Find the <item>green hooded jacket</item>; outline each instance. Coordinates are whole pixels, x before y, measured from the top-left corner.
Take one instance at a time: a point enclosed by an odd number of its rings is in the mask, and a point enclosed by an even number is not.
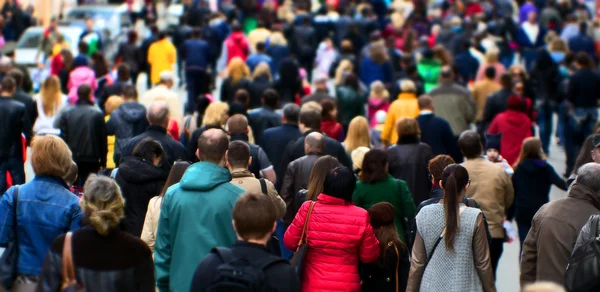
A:
[[[216,164],[208,162],[197,162],[189,167],[185,172],[180,182],[170,187],[164,197],[160,214],[155,247],[155,268],[157,287],[161,292],[168,291],[189,291],[194,272],[200,263],[213,247],[228,247],[236,242],[236,235],[232,225],[232,210],[236,201],[245,191],[241,188],[230,183],[232,177],[228,170]]]
[[[424,89],[427,94],[429,92],[439,84],[439,77],[441,72],[442,66],[439,60],[435,59],[430,59],[422,58],[417,65],[417,69],[418,73],[424,81]]]

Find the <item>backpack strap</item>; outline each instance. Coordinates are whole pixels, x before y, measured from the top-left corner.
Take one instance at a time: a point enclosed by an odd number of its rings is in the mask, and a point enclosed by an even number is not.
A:
[[[214,247],[211,251],[211,253],[213,253],[219,256],[224,262],[225,263],[229,263],[233,261],[234,259],[234,257],[230,249],[229,248],[219,247]]]
[[[260,178],[259,181],[261,186],[261,190],[264,195],[268,195],[267,186],[264,178]]]
[[[269,257],[269,258],[261,262],[260,261],[260,265],[256,265],[263,271],[264,271],[270,267],[276,265],[276,264],[285,263],[289,264],[289,261],[279,257]]]

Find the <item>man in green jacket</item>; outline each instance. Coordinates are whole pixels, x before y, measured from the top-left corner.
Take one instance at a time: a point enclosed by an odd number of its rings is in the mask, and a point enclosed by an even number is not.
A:
[[[237,199],[244,193],[243,189],[230,183],[232,178],[230,172],[224,167],[224,158],[229,145],[228,137],[222,130],[212,129],[204,132],[199,139],[197,154],[200,161],[190,166],[184,174],[180,182],[169,188],[163,200],[156,239],[155,252],[155,268],[157,287],[161,292],[172,291],[189,291],[195,269],[213,247],[228,247],[236,242],[236,235],[232,225],[232,210]]]

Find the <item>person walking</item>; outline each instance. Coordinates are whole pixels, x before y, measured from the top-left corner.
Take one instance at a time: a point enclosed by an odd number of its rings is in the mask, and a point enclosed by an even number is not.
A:
[[[470,183],[468,170],[457,164],[452,164],[444,169],[441,177],[440,184],[444,191],[444,204],[435,204],[424,207],[419,213],[416,220],[418,229],[412,253],[411,268],[408,283],[407,291],[438,291],[442,290],[455,291],[496,291],[486,232],[482,212],[478,209],[466,207],[462,202]]]
[[[475,102],[477,106],[477,111],[475,121],[478,122],[482,121],[484,111],[488,97],[492,94],[498,92],[502,88],[496,79],[501,79],[496,76],[501,76],[492,65],[491,67],[487,67],[483,73],[483,78],[475,82],[472,93]]]
[[[266,90],[273,88],[274,84],[272,78],[272,73],[267,63],[261,62],[255,68],[252,73],[252,79],[248,89],[250,96],[249,108],[254,109],[258,108],[262,105],[261,103],[261,99]]]
[[[149,46],[147,57],[147,61],[150,66],[150,77],[151,84],[158,84],[161,79],[160,76],[162,72],[167,71],[172,71],[177,58],[176,53],[176,49],[174,45],[168,40],[165,32],[159,32],[158,35],[157,40]]]
[[[417,93],[415,85],[411,80],[405,79],[400,82],[401,93],[397,97],[397,99],[392,102],[388,110],[381,138],[384,144],[388,145],[397,143],[398,139],[397,133],[395,130],[398,121],[403,118],[416,118],[419,114],[419,110],[418,101],[416,93]]]
[[[353,200],[355,205],[368,210],[380,202],[386,202],[391,204],[396,211],[394,213],[394,223],[399,239],[403,242],[408,242],[407,232],[409,228],[404,222],[411,222],[416,214],[414,202],[407,184],[402,180],[396,179],[389,174],[387,170],[389,166],[388,155],[383,150],[373,149],[366,153],[363,160],[359,177],[353,196]]]
[[[436,115],[448,121],[451,126],[455,136],[457,136],[464,131],[469,129],[471,124],[475,120],[476,112],[476,105],[471,96],[470,92],[464,87],[456,83],[453,71],[449,66],[445,66],[442,70],[440,76],[440,84],[428,93],[433,98],[433,102]]]
[[[343,145],[348,155],[351,155],[354,150],[361,147],[371,148],[371,134],[369,128],[369,123],[367,119],[363,116],[355,116],[350,122]]]
[[[506,111],[508,103],[509,98],[514,95],[512,88],[513,88],[513,81],[511,75],[506,73],[501,76],[500,80],[500,84],[502,88],[498,91],[488,96],[485,105],[482,118],[478,126],[478,132],[482,134],[486,133],[489,127],[496,116],[502,112]]]
[[[515,172],[512,177],[512,181],[515,194],[514,207],[514,217],[518,227],[519,236],[522,248],[528,233],[531,228],[531,223],[536,212],[545,204],[549,202],[550,189],[553,184],[563,191],[567,191],[567,185],[564,179],[559,176],[551,165],[547,162],[541,146],[542,143],[540,139],[532,137],[523,141],[521,151],[519,157],[514,166]]]
[[[279,106],[279,94],[274,89],[267,89],[262,93],[261,98],[262,107],[252,110],[248,113],[248,117],[255,141],[259,144],[263,144],[263,134],[267,129],[279,126],[282,124],[282,118],[280,114],[276,112],[276,111]]]
[[[75,106],[62,114],[57,121],[57,126],[61,132],[60,136],[66,142],[73,153],[73,159],[78,167],[78,177],[76,185],[82,187],[90,174],[94,174],[106,167],[108,150],[107,139],[107,133],[103,113],[92,103],[93,90],[89,85],[81,85],[77,91],[78,100]]]
[[[188,167],[180,183],[168,189],[163,199],[156,238],[155,251],[155,265],[157,288],[161,291],[189,291],[195,268],[198,264],[210,251],[214,246],[229,246],[236,241],[235,231],[231,225],[232,215],[232,208],[238,198],[244,193],[244,189],[230,183],[232,177],[228,170],[223,167],[225,156],[229,143],[227,136],[223,131],[216,129],[209,129],[203,133],[199,140],[197,155],[200,161]],[[185,218],[195,218],[192,222]]]
[[[68,283],[79,289],[91,290],[100,287],[113,291],[155,291],[154,273],[151,252],[147,245],[141,240],[121,231],[117,228],[124,215],[124,207],[125,203],[117,184],[110,178],[91,175],[85,185],[85,191],[80,203],[85,217],[89,221],[89,225],[81,229],[58,236],[53,242],[45,259],[37,291],[62,291],[66,280],[70,280],[74,283]],[[84,273],[85,277],[76,277]]]
[[[39,281],[44,259],[54,239],[65,232],[79,229],[82,216],[79,200],[66,186],[65,180],[72,165],[71,152],[67,144],[58,137],[51,135],[46,135],[33,138],[31,148],[31,162],[35,177],[30,181],[19,186],[14,186],[4,193],[0,201],[0,246],[5,247],[13,238],[13,230],[17,232],[18,244],[18,260],[16,264],[17,276],[13,283],[15,291],[34,291],[36,285]]]
[[[488,130],[488,134],[502,134],[501,139],[500,154],[511,166],[517,161],[519,154],[520,146],[525,139],[532,136],[533,124],[525,112],[524,103],[523,99],[513,95],[508,101],[507,110],[504,112],[497,115],[492,122]]]
[[[184,113],[182,103],[181,105],[181,100],[178,95],[174,90],[175,82],[175,74],[171,71],[164,71],[159,74],[159,81],[157,85],[151,89],[147,90],[142,96],[140,102],[144,107],[150,107],[153,102],[161,100],[167,102],[171,118],[178,124]],[[171,125],[167,128],[170,129]]]
[[[344,127],[344,131],[346,131],[352,119],[357,116],[366,116],[365,105],[367,102],[367,97],[365,93],[361,91],[358,78],[353,72],[343,78],[343,83],[336,88],[336,95],[337,105],[339,108],[339,122]]]
[[[234,98],[237,92],[241,89],[248,91],[251,83],[250,79],[250,71],[242,59],[236,57],[230,61],[226,71],[227,77],[223,81],[221,85],[220,96],[220,101],[230,103],[230,104],[234,102]]]
[[[290,250],[297,250],[303,233],[304,225],[308,224],[305,236],[308,247],[303,268],[302,291],[342,290],[356,292],[361,290],[358,266],[359,262],[370,263],[377,261],[380,255],[379,243],[370,224],[367,211],[352,204],[352,194],[356,185],[354,174],[347,167],[337,167],[325,175],[323,191],[318,197],[316,202],[308,201],[303,204],[284,236],[284,245]]]
[[[253,72],[256,67],[259,64],[263,62],[270,66],[271,66],[272,59],[266,53],[266,46],[264,42],[258,42],[255,47],[255,52],[249,56],[248,57],[245,62],[251,72]]]
[[[520,266],[521,273],[520,280],[521,286],[538,281],[551,281],[563,286],[565,273],[572,251],[581,230],[591,215],[600,213],[600,182],[597,178],[600,174],[600,165],[596,163],[588,163],[581,167],[574,183],[569,190],[567,197],[550,202],[541,207],[534,217],[531,223],[531,228],[524,242]]]
[[[43,82],[39,93],[33,97],[36,104],[38,113],[38,118],[34,122],[33,128],[32,130],[34,134],[55,133],[57,129],[53,126],[59,114],[67,105],[67,96],[61,92],[60,80],[55,76],[50,76]]]
[[[209,93],[210,80],[211,80],[208,70],[211,56],[209,45],[202,37],[201,31],[195,30],[192,34],[192,38],[187,40],[183,43],[182,54],[178,57],[185,60],[185,78],[188,93],[185,112],[189,114],[193,113],[196,107],[195,103],[196,99],[199,95]]]
[[[88,85],[91,89],[92,93],[94,93],[98,87],[95,72],[88,65],[88,60],[86,56],[82,55],[78,55],[73,61],[72,69],[68,75],[68,84],[67,82],[68,98],[70,105],[75,105],[78,99],[78,89],[83,85]],[[80,50],[85,49],[86,45],[85,44],[81,45],[80,43]],[[91,101],[94,101],[93,96]]]
[[[18,68],[14,68],[8,72],[7,76],[8,76],[14,79],[16,87],[13,96],[13,100],[20,102],[25,105],[27,117],[30,122],[30,126],[33,127],[33,125],[37,119],[38,115],[38,110],[35,102],[29,93],[26,92],[23,88],[24,75],[22,71]],[[32,131],[28,128],[28,132]]]
[[[421,130],[421,141],[427,144],[431,147],[433,155],[447,154],[453,156],[459,156],[457,153],[456,140],[457,140],[452,131],[450,124],[445,120],[435,115],[434,112],[433,100],[429,95],[424,95],[419,97],[418,101],[420,112],[419,116],[415,118]]]
[[[115,55],[116,60],[120,60],[121,64],[128,66],[132,84],[137,86],[137,79],[142,68],[142,64],[147,63],[142,57],[142,53],[141,48],[137,45],[138,41],[138,35],[136,30],[130,30],[127,34],[127,40],[119,45],[116,56]]]

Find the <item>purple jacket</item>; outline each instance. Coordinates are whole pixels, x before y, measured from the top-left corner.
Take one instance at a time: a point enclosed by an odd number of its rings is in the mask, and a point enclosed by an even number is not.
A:
[[[76,68],[70,73],[67,87],[68,89],[68,100],[73,106],[78,99],[77,90],[80,86],[86,84],[92,87],[92,93],[96,91],[97,87],[96,77],[94,71],[90,68],[86,66],[81,66]],[[92,102],[93,100],[93,96],[92,94]]]

